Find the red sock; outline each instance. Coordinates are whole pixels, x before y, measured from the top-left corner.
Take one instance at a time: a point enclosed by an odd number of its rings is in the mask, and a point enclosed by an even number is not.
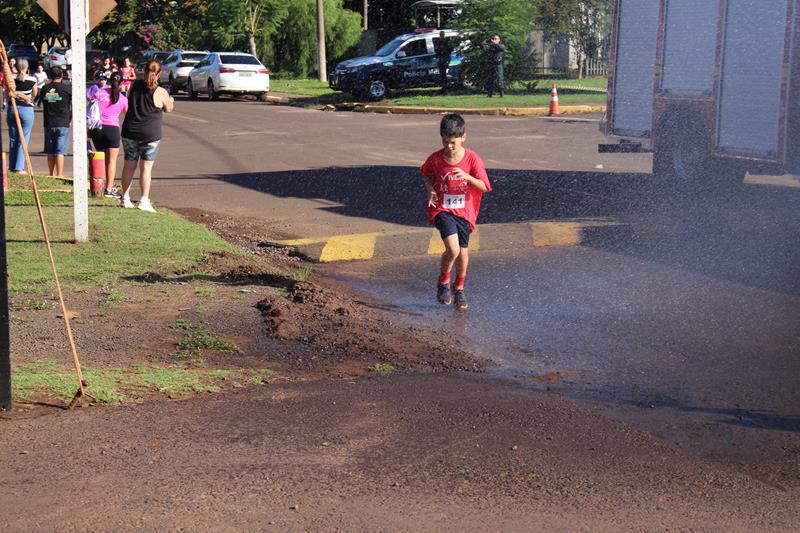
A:
[[[451,279],[451,275],[449,271],[445,272],[440,272],[439,283],[441,285],[445,285],[449,284]]]
[[[466,277],[466,275],[462,276],[457,276],[456,279],[454,286],[454,290],[463,290],[464,288],[465,281]]]

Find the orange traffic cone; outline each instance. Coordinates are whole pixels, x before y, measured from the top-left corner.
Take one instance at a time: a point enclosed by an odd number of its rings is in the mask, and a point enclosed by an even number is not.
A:
[[[549,115],[559,115],[560,113],[559,102],[556,84],[552,84],[551,99],[549,109]]]

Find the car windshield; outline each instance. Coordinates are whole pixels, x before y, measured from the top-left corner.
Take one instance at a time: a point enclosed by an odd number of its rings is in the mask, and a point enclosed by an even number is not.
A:
[[[400,47],[406,40],[404,37],[397,37],[379,49],[375,54],[375,56],[384,57],[388,56]]]
[[[248,55],[221,55],[220,58],[221,63],[226,64],[235,64],[256,65],[260,65],[260,63],[255,57]]]
[[[205,53],[186,53],[181,55],[181,61],[199,61],[203,59],[207,54]]]
[[[153,58],[159,61],[162,61],[167,58],[170,54],[169,52],[157,52],[153,54]]]

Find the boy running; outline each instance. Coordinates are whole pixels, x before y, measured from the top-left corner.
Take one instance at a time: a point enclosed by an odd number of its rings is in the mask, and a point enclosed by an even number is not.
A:
[[[429,221],[439,230],[445,249],[441,258],[441,267],[437,290],[437,300],[444,306],[453,302],[457,310],[466,310],[468,306],[464,293],[464,287],[469,259],[468,248],[470,234],[474,231],[483,193],[492,191],[483,162],[477,154],[463,146],[466,136],[465,120],[459,114],[448,114],[443,117],[440,126],[443,149],[435,152],[429,156],[421,168],[421,174],[428,193],[427,214]],[[451,270],[456,265],[456,280],[450,292]]]

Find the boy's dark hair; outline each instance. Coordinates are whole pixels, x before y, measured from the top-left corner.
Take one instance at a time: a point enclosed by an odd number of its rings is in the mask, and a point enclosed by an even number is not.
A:
[[[448,114],[443,117],[440,124],[440,134],[442,138],[463,137],[466,131],[465,120],[458,114],[452,113],[454,114]]]
[[[63,77],[63,71],[61,67],[57,66],[54,66],[50,68],[50,79],[53,80],[58,79]]]

